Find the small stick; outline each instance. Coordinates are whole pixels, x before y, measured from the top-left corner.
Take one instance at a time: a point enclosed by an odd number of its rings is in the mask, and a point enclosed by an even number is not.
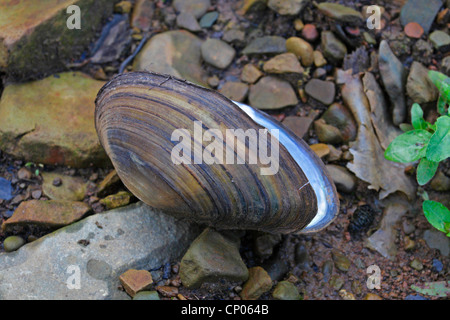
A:
[[[151,36],[152,35],[146,35],[141,41],[138,46],[135,50],[128,58],[124,60],[120,66],[119,70],[119,74],[122,74],[127,66],[136,56],[140,51],[144,45]]]

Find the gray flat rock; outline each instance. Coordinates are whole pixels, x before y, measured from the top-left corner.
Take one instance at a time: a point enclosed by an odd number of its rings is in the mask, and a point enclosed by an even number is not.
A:
[[[117,289],[119,285],[119,275],[131,268],[148,270],[157,268],[166,263],[179,259],[200,231],[197,226],[154,211],[141,202],[126,207],[91,216],[79,222],[59,230],[24,246],[14,253],[0,253],[0,299],[126,299],[126,293]],[[75,281],[78,274],[80,282]]]

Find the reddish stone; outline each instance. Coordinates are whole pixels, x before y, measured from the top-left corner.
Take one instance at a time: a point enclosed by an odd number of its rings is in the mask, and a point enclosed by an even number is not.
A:
[[[85,202],[71,201],[51,201],[30,200],[21,203],[14,212],[13,216],[3,223],[2,230],[8,230],[12,227],[20,225],[37,225],[52,228],[56,228],[68,225],[83,218],[90,210],[90,208]]]
[[[138,292],[146,290],[150,288],[153,282],[150,272],[143,270],[139,270],[131,269],[120,275],[119,279],[126,292],[133,298]]]
[[[306,24],[303,29],[302,32],[302,37],[308,41],[312,42],[313,41],[317,40],[319,34],[315,25],[310,24]]]
[[[174,297],[178,295],[178,288],[171,286],[159,286],[155,288],[160,294],[166,297]]]
[[[359,28],[357,27],[349,27],[349,26],[345,28],[346,32],[350,35],[354,37],[358,37],[361,33]]]
[[[424,30],[422,27],[422,26],[415,22],[410,22],[405,26],[404,31],[407,36],[411,38],[414,38],[419,39],[424,34]]]

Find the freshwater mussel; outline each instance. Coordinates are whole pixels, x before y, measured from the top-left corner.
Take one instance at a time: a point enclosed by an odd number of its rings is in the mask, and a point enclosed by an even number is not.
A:
[[[289,130],[266,114],[249,106],[231,101],[217,92],[170,76],[145,72],[131,72],[116,76],[101,89],[96,100],[96,127],[99,138],[122,181],[133,194],[148,205],[165,213],[212,226],[218,229],[247,229],[278,233],[293,233],[318,231],[328,225],[335,217],[339,209],[339,203],[335,187],[322,162],[306,144]]]

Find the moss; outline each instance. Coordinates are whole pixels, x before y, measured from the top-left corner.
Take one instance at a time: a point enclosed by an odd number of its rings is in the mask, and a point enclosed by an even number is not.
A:
[[[28,35],[23,36],[9,48],[10,53],[8,59],[6,70],[9,76],[15,80],[24,80],[40,78],[46,75],[67,69],[66,65],[81,58],[83,53],[87,53],[87,48],[95,39],[97,33],[101,28],[105,19],[112,14],[114,3],[118,1],[102,0],[79,0],[74,3],[81,8],[81,29],[75,29],[71,30],[67,28],[66,22],[70,14],[66,13],[65,8],[56,13],[54,16],[39,25]],[[0,47],[0,67],[2,60],[2,51]]]

